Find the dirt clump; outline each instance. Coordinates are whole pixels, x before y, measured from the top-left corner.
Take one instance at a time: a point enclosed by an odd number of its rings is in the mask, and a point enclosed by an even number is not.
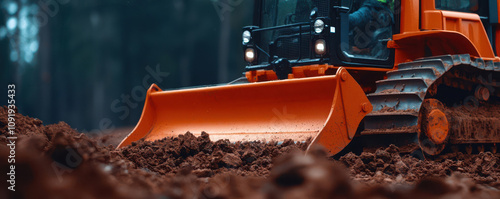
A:
[[[296,144],[292,141],[285,141],[287,144],[280,145],[276,142],[243,142],[232,143],[227,140],[219,140],[215,142],[211,141],[208,134],[204,132],[198,138],[189,132],[177,137],[171,137],[151,142],[141,140],[119,150],[123,158],[129,160],[139,167],[164,175],[169,175],[177,173],[183,169],[193,170],[195,174],[206,177],[210,177],[214,174],[234,171],[237,175],[246,176],[267,176],[272,166],[272,159],[282,154],[294,151],[303,151],[307,147],[307,143],[298,143]]]

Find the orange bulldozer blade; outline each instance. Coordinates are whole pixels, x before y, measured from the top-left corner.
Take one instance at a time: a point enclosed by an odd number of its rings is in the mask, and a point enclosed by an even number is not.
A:
[[[314,138],[311,144],[322,144],[331,155],[336,154],[349,144],[356,132],[358,126],[363,117],[372,110],[372,106],[360,86],[349,74],[345,68],[339,68],[335,75],[242,84],[168,91],[161,91],[154,83],[148,90],[143,112],[139,122],[133,131],[122,141],[118,147],[123,147],[142,138],[151,141],[186,133],[188,131],[196,135],[204,131],[210,135],[211,140],[228,139],[233,142],[242,141],[282,141],[286,139],[292,139],[296,141],[304,141],[310,137]]]

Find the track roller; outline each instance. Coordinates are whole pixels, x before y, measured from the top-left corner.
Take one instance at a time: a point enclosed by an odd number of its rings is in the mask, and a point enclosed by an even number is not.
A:
[[[444,112],[444,108],[443,104],[439,101],[435,99],[426,99],[422,104],[419,115],[419,123],[420,129],[418,135],[419,143],[420,147],[426,154],[431,155],[437,155],[442,152],[445,147],[448,140],[449,134],[449,124],[446,116]]]

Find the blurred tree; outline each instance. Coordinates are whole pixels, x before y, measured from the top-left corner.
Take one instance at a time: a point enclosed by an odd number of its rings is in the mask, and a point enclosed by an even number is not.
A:
[[[171,74],[161,82],[157,82],[162,89],[172,89],[182,87],[226,82],[241,76],[245,63],[242,58],[241,45],[241,27],[251,24],[253,0],[242,0],[238,5],[232,5],[232,11],[226,15],[229,20],[221,20],[213,1],[203,0],[172,0],[168,1],[154,0],[105,0],[88,0],[84,1],[68,0],[6,0],[0,3],[3,13],[0,17],[0,85],[5,92],[7,83],[13,82],[18,85],[16,100],[21,113],[40,118],[47,123],[52,123],[62,120],[81,130],[99,129],[101,123],[109,120],[113,126],[135,125],[142,111],[143,98],[136,101],[133,96],[144,97],[140,91],[143,79],[148,73],[146,66],[154,68],[159,64],[161,71]],[[8,41],[15,37],[2,35],[2,30],[8,28],[9,6],[6,2],[13,2],[18,6],[28,3],[33,11],[28,17],[37,30],[34,37],[38,43],[32,55],[31,62],[20,63],[11,59],[14,50],[22,51],[21,46],[10,45]],[[117,102],[117,106],[127,106],[130,114],[112,109],[112,104]],[[122,98],[129,96],[132,106],[128,105]],[[12,14],[19,20],[20,12],[19,8]],[[236,1],[220,0],[215,2],[227,3]],[[16,31],[21,32],[20,28],[16,26]]]

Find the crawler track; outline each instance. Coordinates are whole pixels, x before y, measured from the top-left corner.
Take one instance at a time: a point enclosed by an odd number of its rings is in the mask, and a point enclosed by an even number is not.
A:
[[[360,134],[361,136],[397,134],[401,136],[409,137],[410,142],[418,143],[419,115],[422,104],[426,99],[436,99],[442,102],[446,107],[446,116],[450,124],[450,132],[447,145],[455,149],[465,147],[467,152],[472,148],[478,151],[487,150],[496,151],[500,142],[500,118],[499,114],[500,83],[496,82],[500,77],[500,62],[487,61],[480,59],[473,59],[468,55],[448,55],[424,58],[411,62],[399,64],[398,69],[387,73],[387,78],[376,82],[377,90],[373,93],[367,95],[374,108],[372,112],[364,118],[364,129]],[[475,95],[478,89],[488,90],[489,98],[485,101]],[[387,138],[383,140],[378,140],[383,143]]]

